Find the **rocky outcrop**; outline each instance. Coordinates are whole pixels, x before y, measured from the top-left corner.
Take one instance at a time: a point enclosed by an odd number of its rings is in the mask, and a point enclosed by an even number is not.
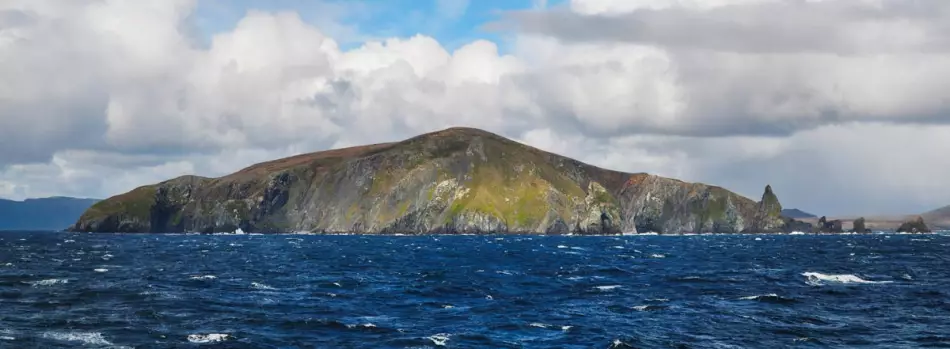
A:
[[[828,221],[826,217],[822,216],[819,220],[816,228],[817,232],[822,233],[841,233],[844,231],[842,222],[840,220],[836,220]]]
[[[870,229],[867,229],[866,226],[865,218],[863,217],[859,217],[853,221],[853,229],[852,227],[853,232],[860,233],[871,233]]]
[[[897,230],[897,232],[922,233],[927,233],[932,232],[927,225],[926,225],[922,216],[917,216],[912,219],[903,223]]]
[[[400,142],[325,151],[258,164],[219,179],[187,176],[139,188],[103,201],[90,208],[73,227],[73,231],[118,232],[225,232],[240,229],[247,232],[343,232],[380,234],[467,233],[596,234],[645,233],[756,233],[788,231],[789,226],[781,216],[781,203],[768,185],[759,203],[719,187],[682,181],[643,173],[625,173],[603,169],[521,144],[482,130],[455,128],[419,136]]]
[[[792,218],[787,217],[783,217],[784,223],[784,232],[790,233],[793,232],[811,232],[815,229],[813,225],[807,222],[800,221]]]

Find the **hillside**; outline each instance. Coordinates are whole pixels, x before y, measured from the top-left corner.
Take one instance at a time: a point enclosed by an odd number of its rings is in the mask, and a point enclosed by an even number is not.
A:
[[[768,186],[760,203],[715,186],[685,182],[643,173],[625,173],[603,169],[543,151],[479,129],[453,128],[397,142],[318,152],[255,165],[221,178],[187,176],[138,188],[98,203],[82,215],[72,230],[102,232],[225,232],[240,229],[250,232],[341,232],[364,233],[459,233],[608,234],[651,231],[665,233],[698,232],[734,233],[779,231],[784,229],[780,202]]]
[[[53,198],[29,199],[22,201],[16,201],[0,199],[0,230],[62,230],[69,227],[90,207],[98,201],[94,199],[83,199],[63,197],[51,197]]]
[[[947,206],[937,209],[921,214],[925,222],[933,228],[942,229],[950,229],[950,206]]]
[[[798,209],[783,209],[781,212],[781,216],[796,219],[814,218],[818,218],[816,215],[802,211]]]

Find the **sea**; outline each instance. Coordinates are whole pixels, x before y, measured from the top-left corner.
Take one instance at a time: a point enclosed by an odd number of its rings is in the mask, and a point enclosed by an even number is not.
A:
[[[566,236],[388,236],[91,234],[0,232],[0,348],[923,348],[950,347],[950,235],[738,235],[583,237]]]

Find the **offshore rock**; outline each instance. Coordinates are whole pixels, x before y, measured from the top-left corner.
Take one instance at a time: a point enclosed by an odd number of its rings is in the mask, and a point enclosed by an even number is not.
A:
[[[827,221],[827,218],[823,215],[819,220],[816,228],[817,232],[824,233],[841,233],[844,231],[842,221],[838,220]]]
[[[869,231],[871,230],[866,228],[866,222],[864,217],[859,217],[853,221],[853,231],[857,233],[866,233],[871,232]]]
[[[540,150],[479,129],[453,128],[398,142],[324,151],[258,164],[221,178],[187,176],[139,188],[97,203],[83,214],[71,230],[97,232],[229,232],[240,229],[246,232],[337,232],[383,234],[470,233],[584,234],[659,233],[759,233],[789,231],[790,227],[781,215],[781,204],[769,185],[759,203],[717,186],[686,182],[643,173],[625,173],[603,169]]]
[[[932,232],[927,225],[926,225],[922,216],[917,216],[912,219],[903,223],[897,230],[897,232],[924,233]]]

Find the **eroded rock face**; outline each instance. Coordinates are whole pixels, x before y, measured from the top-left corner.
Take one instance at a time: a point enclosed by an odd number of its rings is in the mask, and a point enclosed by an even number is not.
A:
[[[861,217],[856,219],[853,222],[853,231],[859,233],[863,233],[870,232],[870,230],[866,228],[865,217]]]
[[[912,219],[908,221],[903,223],[897,230],[897,232],[922,233],[928,233],[932,231],[929,228],[925,223],[923,217],[917,216]]]
[[[238,229],[249,232],[330,232],[419,234],[443,233],[619,234],[623,232],[696,233],[752,233],[790,231],[787,223],[781,216],[781,205],[769,185],[759,203],[719,187],[692,183],[641,173],[633,174],[606,170],[542,151],[481,130],[456,128],[419,136],[402,142],[341,149],[303,155],[255,165],[231,175],[215,179],[187,176],[140,188],[103,201],[89,209],[73,227],[73,231],[122,232],[223,232]]]
[[[822,216],[819,220],[816,228],[817,232],[824,233],[839,233],[843,232],[843,225],[840,220],[836,220],[828,221],[826,217]]]

